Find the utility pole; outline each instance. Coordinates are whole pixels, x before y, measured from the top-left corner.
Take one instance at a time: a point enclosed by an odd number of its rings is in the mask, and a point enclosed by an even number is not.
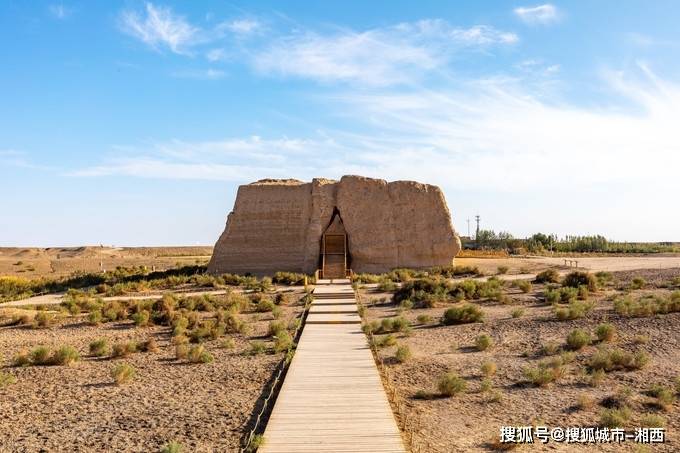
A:
[[[475,240],[478,241],[478,238],[480,230],[480,216],[478,215],[475,216],[476,224],[476,231]]]
[[[470,218],[467,218],[467,237],[470,238]]]

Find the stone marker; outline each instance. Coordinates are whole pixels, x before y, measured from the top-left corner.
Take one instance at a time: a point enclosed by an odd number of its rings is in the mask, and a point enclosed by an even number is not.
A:
[[[450,265],[461,247],[459,238],[452,225],[451,216],[442,192],[437,186],[408,181],[387,182],[383,180],[356,176],[343,176],[340,181],[316,178],[310,183],[293,180],[263,180],[239,187],[233,211],[228,215],[225,229],[215,245],[208,269],[212,273],[231,273],[265,275],[280,271],[312,273],[318,269],[323,269],[326,278],[340,278],[346,271],[380,273],[399,267],[422,268],[440,265]]]

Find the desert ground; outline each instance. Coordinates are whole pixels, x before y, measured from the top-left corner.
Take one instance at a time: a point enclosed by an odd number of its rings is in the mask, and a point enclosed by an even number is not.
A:
[[[401,316],[410,327],[390,333],[377,330],[373,334],[383,379],[408,445],[415,451],[492,451],[502,425],[596,426],[602,423],[603,411],[619,408],[628,412],[623,423],[627,428],[653,423],[666,426],[668,443],[652,447],[651,451],[678,451],[680,440],[676,380],[680,374],[680,312],[632,313],[615,309],[615,300],[667,300],[680,288],[680,256],[579,257],[579,269],[601,277],[597,288],[558,302],[546,301],[546,294],[562,292],[560,283],[527,283],[547,269],[555,270],[560,281],[576,268],[564,266],[564,258],[540,257],[498,258],[457,258],[456,267],[477,272],[441,280],[452,288],[467,281],[496,288],[496,293],[463,298],[441,297],[424,307],[396,302],[392,297],[414,277],[390,280],[391,276],[372,276],[378,283],[357,283],[366,325]],[[279,340],[281,329],[292,334],[304,309],[305,288],[298,284],[270,284],[254,278],[229,283],[213,278],[172,281],[170,286],[132,285],[118,295],[109,295],[111,288],[86,288],[67,294],[39,296],[0,304],[0,451],[159,451],[173,440],[189,451],[237,451],[251,428],[278,367],[285,361],[289,346]],[[91,254],[87,247],[69,257],[40,249],[3,251],[1,274],[35,278],[60,278],[78,270],[97,271],[100,261],[79,269],[79,253]],[[206,263],[210,249],[170,248],[112,252],[107,266],[143,266],[159,269]],[[591,360],[602,348],[646,355],[648,364],[594,374]],[[471,303],[483,312],[482,322],[443,325],[440,320],[447,309]],[[635,443],[591,446],[553,444],[531,448],[563,451],[637,451]],[[466,390],[447,398],[439,394],[438,382],[442,375],[452,371],[466,382]],[[73,363],[55,364],[36,350],[43,345],[51,353],[63,346],[72,346],[81,357]],[[527,368],[540,369],[557,370],[554,381],[535,385],[527,376]],[[577,350],[567,345],[567,335],[582,328],[593,340]],[[131,365],[136,373],[129,381],[117,383],[112,370],[121,364]],[[558,320],[557,311],[568,312],[573,303],[591,307],[571,319]],[[599,341],[595,330],[603,322],[612,326],[613,337]],[[200,346],[211,358],[187,357],[185,349]],[[493,345],[480,351],[475,344],[481,334],[490,336]],[[156,343],[145,352],[132,352],[124,346],[135,342],[139,351],[150,338]],[[91,352],[91,342],[106,339],[105,353]],[[406,346],[410,354],[401,361],[395,359],[397,348]],[[177,327],[177,318],[185,318],[189,325]],[[662,398],[653,385],[663,386]],[[147,324],[141,311],[152,315]]]

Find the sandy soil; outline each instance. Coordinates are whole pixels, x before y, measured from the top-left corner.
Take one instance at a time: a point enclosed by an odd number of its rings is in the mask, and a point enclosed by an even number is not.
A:
[[[159,270],[163,270],[183,265],[206,264],[212,253],[212,247],[116,247],[85,246],[81,247],[27,248],[0,247],[0,275],[16,275],[29,278],[66,276],[76,271],[97,272],[101,270],[100,262],[105,270],[111,270],[119,266],[145,266]]]
[[[652,399],[644,394],[650,384],[659,383],[672,386],[673,379],[680,374],[680,336],[677,329],[680,322],[680,313],[633,319],[621,317],[615,313],[610,299],[618,286],[624,286],[635,276],[641,275],[651,283],[645,291],[665,292],[660,286],[671,278],[680,275],[680,268],[664,271],[626,272],[615,274],[619,282],[615,287],[596,296],[597,308],[585,318],[572,321],[557,321],[548,305],[537,302],[537,293],[543,288],[536,284],[532,293],[525,294],[513,289],[507,289],[513,303],[505,305],[488,302],[480,303],[486,315],[486,322],[453,326],[419,326],[415,318],[420,314],[430,314],[435,320],[440,318],[445,308],[415,309],[403,313],[415,326],[411,335],[398,337],[398,344],[409,345],[414,357],[404,364],[398,364],[393,358],[397,346],[381,349],[380,354],[387,364],[383,379],[396,390],[401,410],[415,444],[423,451],[444,452],[488,451],[490,441],[498,436],[500,425],[526,426],[535,423],[552,427],[596,426],[599,420],[600,402],[626,385],[633,390],[632,406],[634,414],[627,427],[634,428],[645,413],[659,413],[667,420],[667,444],[656,447],[652,451],[680,451],[680,405],[677,401],[669,412],[660,411],[651,404]],[[596,325],[605,321],[612,323],[619,330],[614,345],[630,351],[645,350],[653,357],[648,367],[638,371],[609,373],[603,384],[597,387],[588,386],[584,370],[585,364],[597,347],[590,346],[577,353],[576,361],[567,366],[567,374],[563,379],[544,388],[531,386],[524,381],[522,369],[543,359],[539,352],[542,345],[551,340],[564,345],[567,334],[576,327],[593,331]],[[438,377],[449,371],[456,372],[468,382],[467,393],[451,398],[417,399],[413,396],[419,389],[435,393]],[[559,444],[537,445],[531,450],[582,451],[635,451],[636,445],[631,442],[618,446],[583,446]],[[480,365],[489,359],[498,365],[498,372],[493,379],[494,387],[502,395],[499,402],[491,402],[490,393],[480,392],[481,375]],[[367,318],[371,320],[396,315],[395,307],[390,303],[379,303],[367,309]],[[490,334],[495,344],[490,350],[479,352],[474,347],[475,338],[482,333]],[[584,393],[596,400],[592,407],[582,410],[576,407],[578,396]],[[638,345],[632,341],[637,334],[649,335],[650,343]],[[362,299],[377,301],[389,294],[367,293]],[[510,312],[521,306],[526,312],[521,318],[513,319]]]
[[[0,327],[0,349],[5,357],[1,371],[8,372],[18,378],[16,383],[0,390],[0,452],[33,451],[157,451],[170,440],[179,441],[188,452],[237,451],[241,437],[250,427],[250,418],[261,403],[260,398],[283,354],[244,355],[251,339],[265,337],[271,313],[241,315],[252,322],[253,332],[249,337],[234,335],[236,345],[233,350],[220,349],[220,340],[205,342],[206,347],[214,356],[214,362],[207,364],[189,364],[175,359],[167,327],[136,328],[131,322],[106,324],[96,327],[86,325],[81,317],[66,317],[54,328],[38,330],[21,327]],[[9,366],[11,358],[20,351],[42,345],[54,348],[65,344],[72,345],[79,350],[82,360],[74,366],[33,366],[18,368]],[[88,357],[88,344],[98,338],[107,338],[110,344],[131,340],[142,341],[151,337],[156,338],[160,348],[158,352],[136,353],[125,359],[98,358]],[[129,363],[137,369],[137,376],[130,384],[115,386],[109,372],[119,362]],[[296,305],[283,308],[282,319],[287,322],[300,313],[301,307]]]

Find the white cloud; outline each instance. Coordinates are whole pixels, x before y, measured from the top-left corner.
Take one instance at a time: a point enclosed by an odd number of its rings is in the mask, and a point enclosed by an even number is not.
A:
[[[214,62],[221,61],[226,59],[227,53],[225,49],[221,48],[210,49],[206,54],[206,59],[208,59],[208,61]]]
[[[173,77],[182,78],[204,80],[216,80],[224,78],[226,74],[223,70],[209,68],[204,70],[186,70],[176,71],[171,74]]]
[[[146,3],[146,14],[141,15],[134,11],[124,11],[121,16],[121,27],[124,32],[142,41],[151,47],[157,50],[163,47],[169,48],[173,53],[186,54],[189,48],[198,41],[201,30],[193,26],[183,17],[175,14],[170,8],[155,6],[151,3]]]
[[[48,6],[49,11],[52,16],[60,20],[66,19],[67,17],[71,15],[71,9],[67,8],[62,4],[53,4]]]
[[[250,35],[259,31],[263,28],[261,23],[259,21],[252,19],[241,19],[223,23],[217,28],[228,30],[233,33],[237,35],[243,36]]]
[[[551,4],[545,4],[533,7],[519,7],[514,9],[514,13],[523,21],[530,24],[548,24],[553,23],[559,20],[560,15],[557,8]]]
[[[518,42],[518,37],[513,33],[501,31],[489,26],[481,25],[469,28],[457,28],[442,20],[423,20],[412,23],[402,23],[391,27],[379,28],[361,32],[344,30],[330,36],[309,32],[285,37],[255,56],[254,63],[257,70],[266,74],[275,73],[315,79],[323,81],[348,81],[376,85],[386,85],[411,81],[417,74],[443,66],[457,52],[484,49],[496,45],[510,45]]]

